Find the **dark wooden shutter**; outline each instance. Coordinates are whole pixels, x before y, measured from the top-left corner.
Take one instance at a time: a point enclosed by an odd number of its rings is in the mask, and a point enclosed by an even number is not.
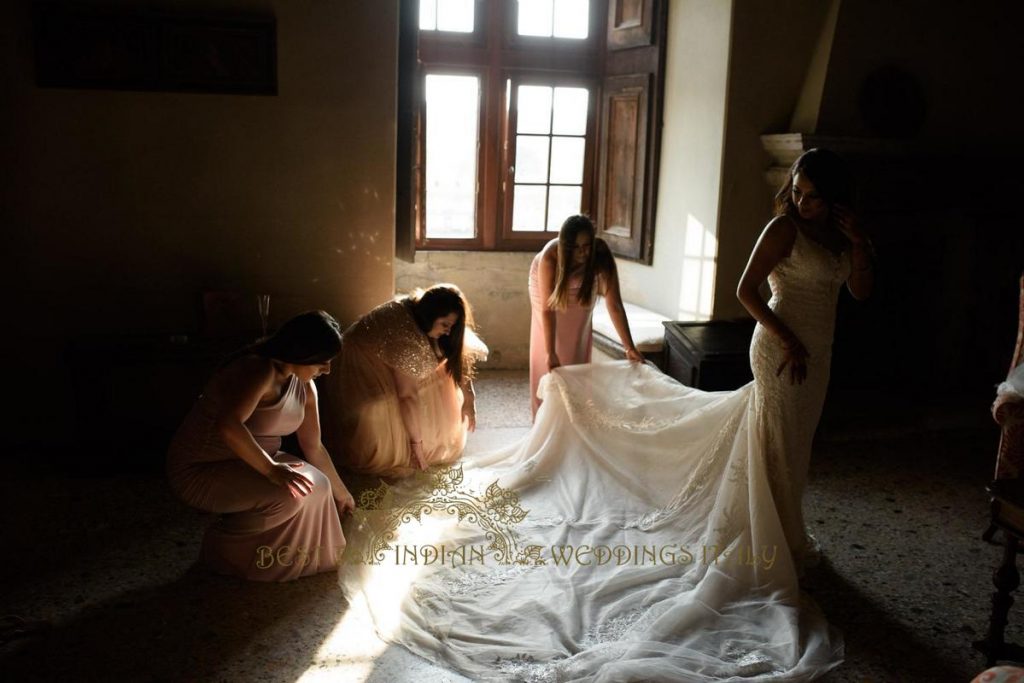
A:
[[[654,222],[661,132],[667,0],[609,0],[608,11],[607,41],[600,111],[597,206],[596,220],[600,235],[618,256],[650,264],[653,258]]]
[[[418,100],[420,91],[417,53],[419,28],[419,0],[401,0],[399,7],[398,75],[396,113],[396,177],[395,256],[409,262],[414,261],[416,238],[416,212],[419,207],[417,178],[418,144],[417,123]]]

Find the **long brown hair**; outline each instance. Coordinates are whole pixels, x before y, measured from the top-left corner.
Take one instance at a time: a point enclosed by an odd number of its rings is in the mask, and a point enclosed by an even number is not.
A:
[[[595,284],[599,273],[608,273],[611,268],[611,253],[604,241],[596,237],[596,229],[591,219],[585,215],[572,215],[564,221],[559,231],[557,268],[554,287],[547,303],[548,307],[554,310],[564,311],[569,305],[569,284],[577,236],[582,233],[588,233],[591,238],[591,250],[585,266],[582,280],[576,301],[582,305],[590,305],[595,295]]]
[[[800,172],[813,184],[816,190],[828,205],[830,210],[836,204],[852,207],[855,197],[855,183],[853,175],[846,161],[836,153],[824,148],[814,148],[804,153],[794,162],[785,181],[774,197],[775,216],[790,215],[797,215],[797,210],[792,200],[792,190],[795,176]]]
[[[410,309],[419,329],[426,333],[430,331],[436,320],[452,313],[457,313],[457,320],[448,334],[438,339],[438,344],[447,361],[447,372],[456,384],[460,384],[465,379],[471,379],[473,375],[474,363],[472,355],[465,353],[464,344],[466,328],[473,330],[474,326],[471,308],[463,293],[456,285],[448,283],[438,283],[426,289],[417,288],[406,297],[405,303]]]
[[[228,355],[221,364],[222,367],[245,355],[253,354],[269,359],[297,365],[313,365],[326,362],[337,356],[341,349],[342,341],[340,326],[335,318],[323,310],[315,310],[303,313],[288,320],[273,334],[262,338]]]

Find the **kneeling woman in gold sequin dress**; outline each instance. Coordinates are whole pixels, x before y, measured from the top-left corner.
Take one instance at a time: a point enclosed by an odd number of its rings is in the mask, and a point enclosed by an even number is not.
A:
[[[333,402],[340,414],[338,441],[340,463],[352,471],[383,476],[405,476],[431,465],[449,463],[461,457],[468,431],[475,429],[475,406],[471,377],[475,358],[486,356],[486,349],[473,332],[471,310],[464,296],[454,284],[438,284],[376,307],[346,330],[333,379]]]

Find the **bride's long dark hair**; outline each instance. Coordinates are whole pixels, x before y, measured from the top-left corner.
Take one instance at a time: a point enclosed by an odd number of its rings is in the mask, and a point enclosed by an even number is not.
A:
[[[795,216],[799,214],[792,200],[792,191],[795,175],[800,173],[813,183],[816,190],[831,209],[834,205],[839,204],[853,208],[856,189],[854,176],[847,162],[836,153],[824,148],[814,148],[804,153],[794,162],[785,181],[775,196],[774,201],[775,216]]]

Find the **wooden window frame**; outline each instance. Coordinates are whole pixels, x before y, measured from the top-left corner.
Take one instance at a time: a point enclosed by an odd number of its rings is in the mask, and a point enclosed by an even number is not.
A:
[[[418,0],[400,0],[399,99],[399,138],[396,216],[396,255],[412,261],[416,249],[483,251],[536,251],[557,234],[549,231],[511,231],[515,114],[506,94],[506,82],[512,78],[514,85],[531,81],[549,86],[572,85],[586,87],[590,93],[580,211],[591,215],[617,256],[651,264],[660,134],[664,52],[667,0],[640,0],[642,22],[622,23],[623,0],[592,0],[587,39],[522,36],[516,34],[516,3],[505,0],[475,0],[476,30],[472,33],[418,30]],[[475,238],[425,238],[424,231],[425,189],[421,181],[425,158],[425,104],[423,84],[427,73],[472,73],[481,79]],[[609,79],[634,73],[650,75],[645,131],[636,138],[643,141],[643,178],[630,195],[632,220],[624,231],[616,227],[604,234],[599,211],[605,211],[604,198],[615,190],[607,187],[606,123],[602,119]],[[620,169],[613,178],[625,177]]]
[[[548,72],[509,70],[504,73],[503,82],[511,80],[511,93],[520,85],[539,85],[547,87],[582,87],[588,89],[588,113],[586,130],[583,136],[585,141],[581,192],[581,212],[590,213],[585,208],[591,206],[594,169],[597,147],[596,134],[599,79],[580,76],[574,73],[567,74]],[[501,219],[498,226],[500,233],[499,248],[507,251],[530,250],[542,246],[558,234],[554,231],[513,231],[512,222],[514,199],[514,168],[516,164],[515,139],[517,135],[517,112],[508,101],[506,109],[508,114],[503,121],[504,126],[503,139],[501,202]],[[551,157],[549,152],[548,165],[548,182],[535,184],[551,187],[550,178]],[[546,137],[557,137],[552,130]]]
[[[487,71],[479,67],[467,66],[449,66],[422,71],[419,83],[422,88],[427,75],[476,76],[479,80],[477,166],[477,187],[475,195],[475,216],[478,226],[481,218],[489,208],[486,194],[483,190],[484,185],[479,181],[484,168],[486,146],[480,140],[486,137],[487,113],[485,109],[487,98],[486,94],[490,84]],[[416,187],[417,231],[416,248],[440,250],[452,250],[473,249],[479,240],[479,234],[473,238],[428,238],[422,233],[425,223],[426,191],[422,173],[416,171]],[[426,137],[425,132],[427,123],[426,106],[420,106],[417,112],[417,168],[425,170],[426,148]]]

